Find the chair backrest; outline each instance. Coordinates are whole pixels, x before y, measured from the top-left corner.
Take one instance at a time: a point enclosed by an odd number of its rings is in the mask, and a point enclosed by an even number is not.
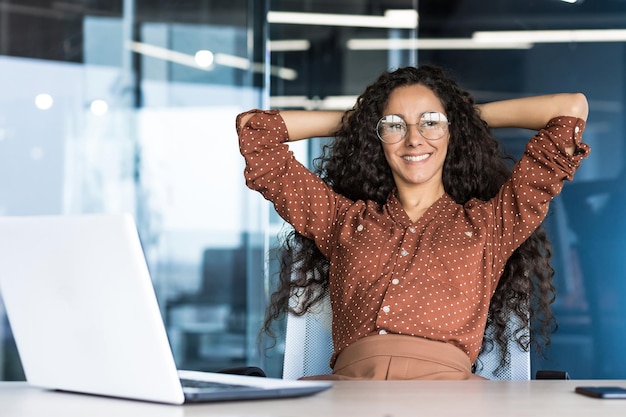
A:
[[[302,316],[289,314],[287,318],[285,350],[283,369],[283,379],[297,379],[303,376],[307,376],[332,373],[329,363],[333,350],[333,344],[331,335],[332,317],[329,299],[327,296],[323,302],[315,306],[313,310]],[[494,371],[500,363],[498,346],[494,344],[493,348],[488,352],[483,352],[479,355],[480,369],[475,373],[489,379],[514,380],[530,380],[530,352],[522,350],[512,338],[508,346],[508,353],[510,357],[510,366],[494,375]]]

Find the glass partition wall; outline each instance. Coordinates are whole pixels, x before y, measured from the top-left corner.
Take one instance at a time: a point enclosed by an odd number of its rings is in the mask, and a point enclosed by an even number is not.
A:
[[[365,1],[335,2],[315,1],[305,2],[273,0],[269,16],[271,64],[292,66],[298,70],[299,80],[276,80],[270,84],[270,105],[280,108],[343,109],[350,107],[359,93],[383,70],[404,65],[431,63],[444,67],[480,102],[538,94],[581,91],[588,96],[591,110],[584,139],[592,146],[592,154],[553,204],[545,222],[553,247],[553,263],[558,294],[554,307],[559,325],[545,356],[533,355],[533,370],[550,369],[566,370],[573,378],[609,378],[626,376],[626,362],[618,357],[626,337],[626,262],[625,221],[617,214],[624,199],[624,172],[626,72],[626,2],[602,0],[592,2],[547,0],[528,2],[487,1],[476,0],[369,2]],[[532,131],[505,129],[496,132],[508,153],[519,158]],[[319,154],[319,142],[311,141],[309,148],[311,158]]]
[[[0,190],[0,215],[99,213],[129,212],[135,217],[177,364],[183,368],[213,370],[252,363],[266,367],[264,350],[257,348],[256,337],[264,308],[265,256],[268,241],[269,207],[260,197],[246,190],[235,130],[234,117],[246,108],[266,106],[266,79],[264,75],[265,2],[248,0],[167,2],[132,0],[99,2],[89,1],[0,1]],[[22,379],[23,375],[5,314],[1,314],[0,379]]]
[[[430,62],[447,68],[480,102],[561,91],[584,91],[591,107],[585,139],[593,147],[591,156],[553,204],[545,225],[551,237],[558,295],[554,306],[560,326],[545,357],[533,356],[533,369],[565,369],[574,378],[626,378],[626,363],[618,357],[626,337],[626,229],[622,215],[625,135],[626,57],[626,2],[617,0],[508,2],[496,0],[395,1],[199,0],[181,2],[68,0],[64,1],[0,0],[0,207],[0,215],[59,214],[126,211],[135,215],[176,360],[180,367],[211,370],[242,365],[262,366],[270,376],[281,376],[283,340],[282,323],[276,323],[277,339],[257,338],[277,267],[272,251],[286,227],[266,201],[245,188],[234,126],[236,113],[251,108],[348,109],[359,93],[385,69]],[[0,380],[24,378],[8,323],[0,305]],[[532,132],[512,129],[496,132],[508,152],[518,157]],[[308,164],[319,154],[323,138],[293,145],[297,158]]]

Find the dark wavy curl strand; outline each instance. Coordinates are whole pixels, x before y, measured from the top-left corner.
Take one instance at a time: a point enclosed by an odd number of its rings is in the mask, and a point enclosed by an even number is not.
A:
[[[481,119],[472,96],[461,88],[440,69],[433,66],[425,65],[418,67],[406,67],[384,73],[360,95],[354,108],[344,114],[342,127],[335,133],[336,140],[324,147],[322,155],[315,160],[315,172],[337,192],[353,200],[371,200],[383,205],[395,184],[375,130],[391,92],[398,87],[420,84],[430,88],[440,100],[450,120],[450,139],[443,171],[444,190],[459,204],[464,204],[473,198],[485,201],[495,196],[512,171],[506,163],[512,159],[504,154],[486,123]],[[485,335],[483,350],[492,350],[496,343],[500,348],[500,371],[508,364],[507,343],[513,337],[522,349],[529,351],[532,340],[541,354],[550,341],[550,335],[556,328],[556,322],[551,311],[551,305],[555,297],[555,289],[552,284],[554,272],[550,264],[551,248],[544,229],[540,227],[515,251],[508,261],[491,302],[487,323],[494,331]],[[289,311],[300,316],[324,297],[328,290],[328,260],[321,254],[312,241],[291,230],[283,238],[283,245],[280,251],[281,268],[277,290],[272,294],[264,325],[264,331],[272,336],[271,323]],[[514,328],[507,326],[512,316],[517,319]]]

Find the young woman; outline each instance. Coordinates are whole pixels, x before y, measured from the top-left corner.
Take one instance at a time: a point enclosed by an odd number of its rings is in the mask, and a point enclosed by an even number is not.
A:
[[[290,308],[299,315],[329,292],[333,314],[332,332],[335,350],[331,360],[332,374],[317,377],[339,379],[469,379],[483,342],[487,321],[497,328],[492,340],[505,350],[510,335],[505,330],[511,314],[518,317],[523,328],[529,326],[529,318],[539,322],[544,341],[548,339],[554,321],[549,307],[554,297],[549,244],[541,226],[551,199],[559,193],[565,180],[569,180],[590,149],[581,140],[589,107],[583,94],[557,94],[478,104],[438,67],[420,66],[385,72],[360,95],[353,109],[346,112],[253,110],[240,114],[236,120],[241,152],[246,161],[246,184],[272,202],[278,213],[294,228],[286,240],[280,286],[272,298],[266,325]],[[511,173],[490,128],[517,127],[537,130]],[[322,135],[336,137],[318,161],[316,175],[295,160],[286,143]],[[517,336],[521,347],[529,349],[529,339]]]

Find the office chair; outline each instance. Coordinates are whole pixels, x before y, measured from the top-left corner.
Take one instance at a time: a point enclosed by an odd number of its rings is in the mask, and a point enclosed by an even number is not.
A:
[[[283,379],[297,379],[303,376],[307,376],[332,373],[329,363],[333,348],[331,333],[332,314],[329,297],[326,298],[303,316],[299,316],[289,313],[287,317],[285,349],[283,368]],[[488,379],[513,380],[530,380],[530,352],[523,351],[512,338],[508,343],[509,364],[507,368],[493,374],[500,362],[499,355],[500,349],[496,343],[490,351],[483,351],[479,356],[479,368],[475,373]]]

